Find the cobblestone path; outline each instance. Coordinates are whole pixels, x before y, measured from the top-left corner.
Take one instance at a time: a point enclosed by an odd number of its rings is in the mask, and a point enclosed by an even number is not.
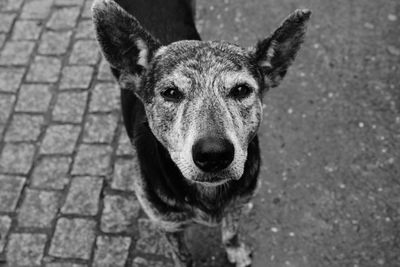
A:
[[[134,172],[130,164],[133,154],[122,125],[119,107],[119,91],[112,79],[107,65],[100,55],[92,27],[90,9],[92,2],[88,0],[1,0],[0,5],[0,230],[0,266],[45,266],[49,267],[64,266],[168,266],[168,261],[162,264],[162,259],[169,256],[167,249],[155,241],[159,239],[158,235],[141,212],[137,201],[132,193],[131,177]],[[159,261],[150,262],[145,256],[150,253]]]

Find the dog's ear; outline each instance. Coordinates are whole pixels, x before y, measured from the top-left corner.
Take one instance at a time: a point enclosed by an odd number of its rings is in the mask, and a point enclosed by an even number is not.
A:
[[[118,70],[120,74],[119,82],[126,85],[132,83],[138,87],[144,72],[148,67],[154,52],[161,46],[157,40],[149,33],[143,29],[139,22],[116,3],[112,0],[95,0],[92,7],[93,17],[97,39],[100,45],[103,54],[111,67]]]
[[[289,66],[291,65],[303,41],[306,29],[306,25],[312,12],[308,10],[296,10],[285,19],[281,25],[272,35],[258,43],[251,53],[257,63],[260,67],[264,76],[264,80],[269,87],[274,87],[278,86],[280,82],[285,75]]]

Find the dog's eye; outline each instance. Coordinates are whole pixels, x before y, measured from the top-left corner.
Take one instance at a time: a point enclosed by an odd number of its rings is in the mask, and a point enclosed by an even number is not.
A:
[[[182,99],[184,95],[183,94],[178,88],[174,87],[169,87],[161,92],[162,97],[166,100],[169,101],[174,102],[178,102]]]
[[[229,94],[229,96],[230,96],[236,99],[242,99],[247,97],[251,94],[252,90],[250,87],[245,84],[241,84],[232,88]]]

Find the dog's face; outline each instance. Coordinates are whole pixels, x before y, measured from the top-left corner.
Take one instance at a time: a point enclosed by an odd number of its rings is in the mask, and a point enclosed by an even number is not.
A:
[[[120,71],[119,83],[122,89],[133,90],[142,101],[145,107],[149,125],[154,135],[168,151],[172,159],[187,179],[209,185],[217,185],[232,179],[238,179],[242,176],[247,156],[247,147],[256,133],[262,117],[262,95],[268,88],[277,86],[285,74],[302,42],[305,30],[305,25],[310,15],[309,11],[297,11],[287,18],[280,28],[270,37],[258,43],[254,49],[246,50],[235,45],[223,42],[181,41],[163,47],[147,32],[139,24],[135,19],[110,0],[97,0],[93,8],[95,25],[99,42],[106,58],[112,66]]]
[[[261,90],[263,86],[261,75],[252,63],[252,59],[246,51],[239,47],[227,43],[219,42],[181,41],[162,48],[156,51],[151,65],[144,80],[143,85],[150,94],[139,95],[145,104],[148,121],[153,133],[169,152],[172,159],[186,178],[203,183],[221,183],[229,179],[238,179],[242,176],[245,162],[247,157],[247,146],[255,134],[260,123],[262,110],[261,95]]]

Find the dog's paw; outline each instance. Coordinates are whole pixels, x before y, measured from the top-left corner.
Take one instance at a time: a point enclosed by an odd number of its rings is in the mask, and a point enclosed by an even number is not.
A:
[[[252,253],[251,249],[247,247],[244,243],[241,243],[239,247],[227,247],[226,249],[227,255],[229,262],[237,264],[236,265],[236,267],[246,267],[251,266],[252,261],[251,257]]]

